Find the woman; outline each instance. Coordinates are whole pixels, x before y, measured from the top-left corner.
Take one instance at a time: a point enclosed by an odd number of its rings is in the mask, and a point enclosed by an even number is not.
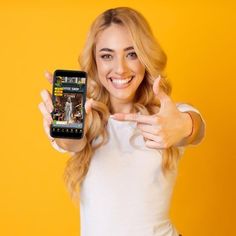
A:
[[[88,73],[88,100],[85,105],[87,113],[85,135],[82,140],[52,139],[48,133],[51,120],[50,113],[52,106],[50,95],[45,89],[42,93],[43,102],[39,106],[44,118],[44,124],[45,130],[57,150],[71,152],[72,156],[68,162],[65,173],[65,180],[73,199],[80,199],[81,219],[81,236],[88,236],[163,236],[175,236],[179,234],[170,221],[168,215],[170,201],[177,172],[178,161],[183,151],[183,146],[199,143],[204,135],[204,124],[198,111],[194,108],[185,104],[175,104],[170,97],[171,87],[167,81],[163,72],[166,65],[166,56],[154,37],[148,24],[141,14],[130,8],[121,7],[114,9],[110,9],[98,16],[91,26],[85,46],[80,59],[81,69]],[[48,81],[52,81],[51,74],[47,73]]]

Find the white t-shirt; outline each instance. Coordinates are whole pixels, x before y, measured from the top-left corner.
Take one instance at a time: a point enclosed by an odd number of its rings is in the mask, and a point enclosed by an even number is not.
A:
[[[81,185],[80,194],[81,236],[179,236],[178,232],[172,224],[168,216],[171,197],[177,174],[177,170],[166,176],[164,176],[161,169],[162,155],[161,150],[146,148],[142,135],[133,135],[136,129],[136,123],[127,121],[119,121],[109,118],[107,126],[109,137],[108,143],[97,150],[92,158],[87,175]],[[199,112],[194,108],[185,104],[178,104],[177,106],[180,111],[194,111]],[[198,139],[201,139],[204,133],[204,124]],[[183,153],[183,146],[180,151]],[[135,137],[131,140],[131,136]]]

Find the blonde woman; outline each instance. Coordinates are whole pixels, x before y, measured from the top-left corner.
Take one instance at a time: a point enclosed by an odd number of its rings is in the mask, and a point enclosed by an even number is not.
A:
[[[171,88],[164,74],[167,59],[165,54],[155,39],[145,18],[138,12],[130,8],[121,7],[108,10],[97,17],[93,23],[89,32],[86,43],[80,58],[81,69],[88,73],[88,90],[86,106],[86,124],[85,135],[82,140],[54,139],[48,134],[51,121],[50,112],[52,108],[51,95],[47,90],[43,90],[41,94],[44,101],[38,105],[44,117],[44,128],[54,147],[61,152],[70,152],[72,156],[68,161],[65,172],[65,180],[69,191],[74,200],[80,204],[81,216],[81,236],[175,236],[180,235],[171,223],[168,214],[171,197],[177,173],[177,164],[185,146],[192,144],[198,144],[204,136],[204,123],[198,110],[187,104],[177,104],[170,98]],[[51,73],[46,73],[46,76],[51,83],[52,79]]]

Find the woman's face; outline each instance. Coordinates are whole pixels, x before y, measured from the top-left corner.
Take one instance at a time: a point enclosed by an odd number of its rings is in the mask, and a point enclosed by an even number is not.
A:
[[[112,101],[122,102],[132,102],[136,91],[143,79],[144,78],[145,68],[140,62],[134,49],[132,41],[128,31],[125,27],[117,24],[113,24],[99,34],[96,41],[96,59],[98,74],[100,80],[103,85],[108,91],[110,93],[110,97]]]

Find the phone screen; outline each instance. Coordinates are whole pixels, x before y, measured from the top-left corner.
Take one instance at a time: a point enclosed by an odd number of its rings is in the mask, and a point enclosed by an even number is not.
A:
[[[87,77],[85,72],[81,71],[57,70],[54,72],[53,91],[52,101],[53,103],[54,109],[52,113],[51,136],[59,138],[82,138],[83,136],[84,125],[85,115],[85,111],[84,106],[86,98],[86,91]]]

